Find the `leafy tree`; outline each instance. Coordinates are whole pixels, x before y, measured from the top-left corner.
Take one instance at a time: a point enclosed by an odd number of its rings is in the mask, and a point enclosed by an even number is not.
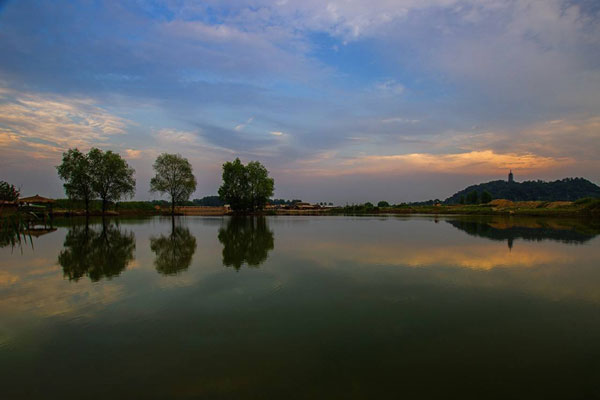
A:
[[[20,192],[15,186],[4,181],[0,181],[0,201],[10,201],[10,202],[18,200],[19,196],[20,196]]]
[[[63,186],[68,197],[75,200],[82,200],[85,205],[86,215],[89,215],[90,201],[94,199],[96,195],[92,186],[92,171],[89,156],[81,152],[76,148],[63,153],[62,164],[56,167],[61,180],[65,181]]]
[[[192,193],[196,190],[196,180],[193,174],[191,165],[187,159],[178,154],[172,154],[162,153],[156,160],[153,167],[157,174],[151,180],[150,184],[152,192],[168,193],[171,198],[171,214],[174,215],[176,203],[187,201]]]
[[[388,202],[386,201],[380,201],[377,206],[380,207],[388,207],[390,206]]]
[[[73,226],[67,234],[64,243],[64,248],[58,256],[58,263],[62,266],[64,275],[70,280],[77,280],[86,275],[94,282],[119,275],[134,258],[135,242],[135,235],[131,232],[123,232],[118,227],[111,224],[107,224],[103,221],[102,230],[98,231],[92,228],[88,224]]]
[[[262,209],[266,203],[269,197],[273,195],[274,185],[273,179],[269,178],[267,169],[257,161],[251,162],[245,167],[237,157],[233,162],[226,162],[223,166],[223,181],[222,185],[219,189],[219,195],[223,200],[229,204],[234,211],[254,211]]]
[[[91,175],[92,187],[94,191],[102,201],[102,213],[105,213],[109,201],[116,201],[126,196],[131,197],[135,194],[135,180],[133,176],[134,171],[120,155],[109,150],[105,152],[96,148],[92,148],[88,154],[91,167]]]
[[[251,161],[246,167],[249,193],[250,197],[248,201],[253,211],[263,209],[269,198],[273,195],[274,187],[274,180],[269,177],[267,169],[258,161]]]
[[[492,201],[492,195],[486,190],[484,190],[481,195],[481,202],[482,204],[486,204]]]
[[[478,192],[474,190],[474,191],[469,192],[469,193],[466,198],[467,203],[470,204],[477,204],[479,200],[479,196]]]
[[[237,271],[245,264],[253,267],[257,267],[267,259],[269,251],[274,248],[274,236],[272,231],[268,227],[267,220],[263,217],[244,217],[236,216],[229,220],[225,229],[221,228],[218,235],[218,239],[223,245],[222,256],[224,265],[228,267],[233,266]]]
[[[460,204],[464,205],[466,201],[466,199],[464,195],[461,195],[459,200],[459,204]]]
[[[156,255],[154,264],[158,272],[164,275],[174,275],[186,269],[190,266],[192,259],[196,249],[196,238],[190,233],[189,229],[182,227],[175,227],[174,223],[170,236],[162,235],[158,237],[151,237],[150,242],[151,249]]]

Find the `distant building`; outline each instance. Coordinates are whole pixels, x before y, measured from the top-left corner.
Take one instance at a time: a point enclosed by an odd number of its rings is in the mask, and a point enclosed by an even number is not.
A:
[[[509,183],[513,183],[514,181],[514,177],[511,169],[508,175],[508,181]]]

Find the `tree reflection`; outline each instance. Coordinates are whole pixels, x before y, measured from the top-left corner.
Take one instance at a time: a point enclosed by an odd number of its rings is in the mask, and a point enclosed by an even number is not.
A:
[[[92,228],[88,224],[75,226],[70,229],[65,239],[64,246],[58,257],[58,261],[63,269],[64,276],[76,281],[86,275],[95,283],[103,278],[111,278],[120,274],[134,258],[135,242],[135,235],[131,232],[124,232],[117,226],[103,221],[101,232]]]
[[[496,218],[486,217],[474,218],[464,217],[445,221],[470,235],[500,241],[507,241],[509,249],[512,249],[514,241],[520,239],[534,241],[552,240],[572,244],[582,244],[592,239],[600,233],[600,227],[596,222],[579,219],[555,219],[517,218]]]
[[[224,265],[239,270],[244,263],[252,267],[257,267],[268,259],[268,252],[274,248],[274,236],[267,223],[265,217],[232,217],[225,228],[221,228],[218,237],[219,241],[223,244],[222,257]]]
[[[151,249],[156,255],[154,264],[158,272],[164,275],[174,275],[187,269],[190,265],[196,249],[196,238],[190,233],[189,229],[181,226],[175,227],[174,219],[170,236],[163,235],[150,238],[150,245]]]

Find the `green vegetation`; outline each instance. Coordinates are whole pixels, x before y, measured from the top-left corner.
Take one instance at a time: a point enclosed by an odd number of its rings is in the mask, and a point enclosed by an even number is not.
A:
[[[486,204],[492,201],[492,195],[486,190],[484,190],[481,195],[481,202],[482,204]]]
[[[151,180],[150,184],[152,192],[167,193],[171,199],[171,215],[175,215],[175,204],[189,200],[190,195],[196,190],[196,180],[193,174],[191,165],[187,159],[178,154],[172,154],[162,153],[156,160],[153,166],[156,174]]]
[[[61,180],[65,181],[63,186],[68,197],[71,199],[83,201],[85,207],[86,215],[89,215],[90,207],[90,200],[94,199],[96,196],[92,186],[92,171],[89,156],[80,152],[77,148],[63,152],[62,164],[56,167]]]
[[[479,195],[478,191],[474,190],[470,192],[469,192],[466,197],[466,203],[469,204],[478,204],[479,202]]]
[[[386,201],[382,201],[378,202],[378,203],[377,207],[382,208],[386,207],[390,207],[390,204]]]
[[[92,148],[88,154],[92,172],[91,176],[92,182],[92,187],[94,191],[102,201],[102,212],[105,213],[109,201],[116,201],[127,196],[132,197],[135,193],[135,180],[133,177],[134,171],[120,155],[109,150],[105,152],[96,148]]]
[[[476,202],[469,201],[469,196],[476,191],[480,197],[486,190],[493,199],[505,199],[513,201],[574,201],[581,198],[588,197],[600,197],[600,187],[583,178],[565,178],[565,179],[549,182],[540,181],[510,182],[499,180],[470,186],[456,193],[443,202],[447,204],[476,204]],[[460,202],[463,197],[467,200],[464,202]]]
[[[226,203],[217,195],[213,196],[206,196],[200,199],[194,199],[191,203],[190,205],[198,206],[213,207],[221,207],[225,205]]]
[[[219,189],[219,196],[231,206],[232,210],[239,212],[251,212],[262,210],[266,204],[268,199],[273,195],[274,185],[274,180],[268,176],[268,170],[258,161],[249,162],[246,167],[237,157],[233,162],[226,162],[223,166],[222,185]]]
[[[385,208],[374,207],[369,203],[333,208],[330,212],[334,214],[377,214],[381,213],[390,214],[435,214],[490,215],[513,215],[536,216],[588,216],[594,218],[600,217],[600,198],[586,198],[573,202],[548,202],[542,201],[520,202],[514,202],[506,200],[495,200],[482,204],[449,205],[432,202],[432,204],[414,203],[393,205]]]
[[[56,167],[60,178],[64,181],[65,192],[70,199],[83,201],[87,215],[89,214],[91,201],[99,197],[101,201],[102,214],[106,212],[109,203],[117,201],[126,196],[132,196],[135,192],[135,181],[133,177],[134,171],[120,155],[111,151],[104,152],[96,148],[92,148],[86,155],[82,153],[76,148],[63,153],[62,164]]]
[[[20,192],[15,186],[4,181],[0,181],[0,201],[5,201],[12,202],[18,200],[19,196],[20,196]]]

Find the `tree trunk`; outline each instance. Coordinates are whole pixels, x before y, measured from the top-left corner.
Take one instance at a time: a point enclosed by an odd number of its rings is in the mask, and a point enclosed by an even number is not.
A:
[[[171,210],[171,215],[174,216],[175,205],[175,201],[176,200],[172,199]]]
[[[102,214],[104,217],[106,210],[107,205],[107,201],[106,199],[102,199]]]
[[[89,215],[89,198],[87,197],[86,196],[85,201],[86,217],[90,216]]]

